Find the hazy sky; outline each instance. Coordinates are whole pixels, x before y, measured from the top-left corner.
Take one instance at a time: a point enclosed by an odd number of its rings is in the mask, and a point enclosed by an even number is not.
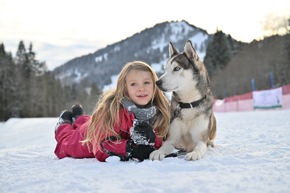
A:
[[[262,28],[262,23],[268,15],[272,14],[279,15],[287,15],[290,17],[290,0],[177,0],[128,0],[0,0],[0,43],[4,43],[6,51],[10,51],[14,55],[20,40],[23,40],[27,49],[30,42],[33,42],[34,50],[37,54],[37,59],[41,61],[45,61],[50,69],[62,64],[70,59],[94,52],[99,49],[129,37],[147,28],[153,27],[155,24],[167,21],[178,21],[185,20],[191,24],[201,28],[211,34],[215,32],[217,28],[230,35],[234,38],[241,41],[248,42],[263,37]]]

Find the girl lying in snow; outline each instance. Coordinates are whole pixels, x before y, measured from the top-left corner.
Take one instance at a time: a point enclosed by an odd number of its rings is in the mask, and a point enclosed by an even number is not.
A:
[[[122,161],[126,161],[130,159],[135,159],[142,161],[149,158],[150,153],[161,146],[162,140],[168,132],[169,120],[169,103],[163,92],[158,89],[155,84],[158,78],[152,68],[146,63],[139,61],[136,61],[126,64],[120,73],[117,83],[116,89],[104,93],[101,97],[92,116],[85,115],[81,105],[74,105],[70,111],[66,110],[61,113],[55,132],[55,138],[57,142],[55,153],[59,159],[66,157],[83,158],[95,157],[100,161],[104,161],[110,156],[118,156]]]

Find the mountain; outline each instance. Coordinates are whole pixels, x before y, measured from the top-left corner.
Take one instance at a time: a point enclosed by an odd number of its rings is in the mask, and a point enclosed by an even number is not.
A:
[[[278,36],[272,36],[259,41],[254,41],[250,43],[239,42],[221,31],[218,31],[214,34],[209,34],[204,30],[188,23],[185,21],[173,21],[160,23],[155,25],[121,41],[108,46],[93,53],[72,59],[63,65],[55,69],[53,72],[63,85],[68,85],[80,88],[92,88],[92,84],[98,88],[104,90],[112,86],[123,66],[128,62],[136,60],[141,60],[150,64],[159,76],[162,72],[162,68],[168,57],[168,43],[172,42],[178,51],[183,51],[184,44],[187,40],[191,40],[200,57],[204,62],[209,72],[211,79],[211,85],[214,95],[218,98],[246,93],[252,91],[251,81],[255,79],[255,86],[257,90],[266,89],[271,88],[269,76],[273,76],[275,82],[273,86],[276,87],[290,83],[290,76],[288,72],[290,71],[290,35]]]
[[[151,28],[146,29],[127,38],[121,41],[108,46],[93,53],[72,59],[63,65],[55,69],[53,72],[57,78],[61,80],[64,85],[80,84],[88,86],[95,83],[98,88],[103,89],[105,85],[108,85],[112,83],[111,77],[118,75],[124,65],[128,62],[136,60],[141,60],[153,66],[157,73],[161,73],[163,64],[165,63],[168,58],[168,43],[172,42],[178,51],[183,51],[184,44],[187,40],[191,40],[201,59],[205,57],[207,45],[211,38],[211,36],[204,30],[192,25],[185,21],[174,21],[170,22],[165,22],[158,24]]]

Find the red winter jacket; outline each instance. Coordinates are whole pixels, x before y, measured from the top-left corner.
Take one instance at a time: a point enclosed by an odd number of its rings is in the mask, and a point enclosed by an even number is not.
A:
[[[89,158],[96,157],[100,161],[104,162],[109,155],[100,149],[97,149],[96,154],[90,151],[86,145],[82,145],[81,141],[84,140],[85,134],[88,127],[88,121],[90,118],[90,116],[82,115],[75,121],[73,125],[67,124],[61,124],[58,128],[55,134],[55,138],[57,142],[56,148],[55,149],[55,153],[58,158],[72,157],[77,158]],[[103,144],[104,148],[110,151],[121,155],[126,156],[126,144],[130,137],[130,131],[129,131],[133,124],[134,118],[134,114],[129,112],[124,108],[120,110],[120,125],[114,128],[115,132],[121,136],[121,140],[117,142],[107,140]],[[155,144],[155,148],[159,149],[162,143],[162,139],[161,139],[156,136]],[[90,150],[92,150],[92,145],[90,145]]]

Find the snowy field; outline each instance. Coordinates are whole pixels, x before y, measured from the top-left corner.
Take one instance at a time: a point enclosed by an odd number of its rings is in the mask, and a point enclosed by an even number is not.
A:
[[[216,193],[258,192],[265,193],[269,192],[290,193],[290,110],[273,110],[269,111],[241,112],[237,113],[216,113],[218,124],[216,147],[210,149],[202,160],[193,162],[186,161],[182,158],[167,158],[163,161],[145,161],[140,163],[132,161],[122,163],[113,157],[109,158],[106,163],[99,162],[95,159],[80,159],[66,158],[59,161],[53,153],[55,145],[54,136],[54,128],[57,118],[11,119],[4,123],[0,123],[0,193],[7,193],[12,192],[47,193],[81,192],[120,193],[128,192],[137,193],[205,193],[209,192]]]

